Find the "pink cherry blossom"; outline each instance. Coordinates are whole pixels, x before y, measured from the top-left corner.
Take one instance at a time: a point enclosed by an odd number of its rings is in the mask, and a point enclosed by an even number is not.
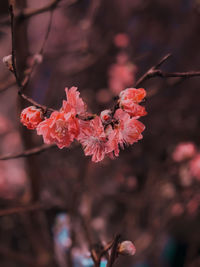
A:
[[[197,180],[200,180],[200,153],[198,153],[190,162],[189,164],[190,172]]]
[[[43,116],[42,111],[34,106],[30,106],[26,108],[21,112],[21,123],[27,127],[29,129],[35,129],[39,123],[43,120]]]
[[[140,103],[146,95],[146,91],[142,88],[137,89],[135,88],[127,88],[120,93],[119,98],[119,104],[122,109],[128,113],[129,113],[130,116],[136,117],[145,116],[147,113],[144,107],[139,105],[138,103]]]
[[[115,114],[114,118],[117,119],[118,123],[116,123],[113,130],[110,128],[108,133],[107,152],[111,152],[115,155],[113,156],[118,156],[119,154],[119,146],[123,149],[125,144],[126,145],[132,144],[143,138],[142,134],[140,134],[144,131],[145,127],[142,123],[134,118],[131,118],[129,114],[125,112],[121,109],[118,109]]]
[[[181,142],[183,143],[179,143],[176,147],[172,155],[172,157],[174,161],[178,162],[191,158],[195,155],[196,151],[196,147],[194,143],[190,142]]]
[[[122,147],[123,147],[123,144],[132,144],[143,138],[144,137],[140,134],[144,131],[145,127],[141,122],[134,118],[132,118],[125,112],[121,109],[118,109],[115,114],[115,118],[120,121],[118,122],[120,123],[116,127],[119,133],[119,142]]]
[[[84,152],[86,156],[92,156],[92,161],[97,162],[101,161],[104,159],[106,152],[106,137],[102,123],[100,117],[96,116],[93,120],[87,121],[80,121],[80,133],[77,139],[82,145],[84,149]]]
[[[64,99],[63,103],[63,107],[62,105],[61,111],[65,112],[69,112],[70,110],[71,114],[73,109],[74,114],[83,115],[87,114],[86,113],[87,106],[86,105],[80,97],[80,92],[77,91],[77,87],[71,87],[70,89],[66,88],[65,89],[67,100],[66,102]]]
[[[122,100],[122,102],[127,100],[131,101],[130,100],[134,102],[135,103],[139,103],[146,97],[146,93],[145,89],[141,88],[138,89],[134,88],[128,88],[124,90],[119,94],[120,100],[121,102]]]
[[[45,143],[47,144],[56,143],[59,148],[68,147],[74,139],[78,134],[79,132],[78,119],[76,118],[69,112],[67,113],[54,111],[49,118],[40,123],[37,128],[37,133],[38,135],[42,135]]]

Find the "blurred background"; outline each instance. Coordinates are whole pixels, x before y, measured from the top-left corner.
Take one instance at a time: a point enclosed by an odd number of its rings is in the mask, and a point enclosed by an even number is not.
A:
[[[8,160],[0,162],[0,267],[36,266],[47,267],[61,266],[89,267],[93,265],[89,251],[90,244],[105,244],[111,240],[115,234],[120,233],[123,240],[131,240],[136,247],[136,254],[132,257],[119,257],[114,266],[141,267],[200,267],[200,149],[200,126],[199,89],[200,77],[187,79],[179,78],[155,78],[145,81],[141,86],[147,90],[147,97],[144,104],[149,114],[140,120],[145,124],[146,129],[142,140],[120,152],[120,157],[114,160],[106,159],[99,163],[92,163],[90,158],[85,156],[81,147],[75,144],[68,149],[51,148],[37,155]],[[21,78],[25,77],[28,69],[34,65],[30,80],[25,89],[25,93],[40,103],[59,110],[65,96],[64,87],[77,86],[90,111],[97,114],[102,110],[113,106],[114,98],[122,90],[135,84],[136,80],[168,53],[172,53],[172,57],[165,62],[161,69],[170,72],[181,71],[200,70],[200,55],[199,51],[200,35],[200,0],[71,0],[49,1],[18,0],[12,1],[16,18],[15,35],[17,65]],[[28,105],[18,97],[14,77],[1,61],[0,66],[0,150],[1,156],[19,152],[42,145],[42,137],[20,125],[19,112]],[[8,8],[8,1],[0,0],[0,58],[11,54],[11,39]],[[12,212],[13,207],[30,207],[33,202],[33,208],[25,212],[17,209]],[[40,12],[32,12],[43,7],[48,7]],[[106,260],[102,259],[101,267],[106,266]]]

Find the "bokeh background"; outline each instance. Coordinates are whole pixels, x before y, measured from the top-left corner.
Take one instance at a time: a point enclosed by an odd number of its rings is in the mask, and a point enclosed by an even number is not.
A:
[[[141,86],[145,88],[148,94],[144,104],[149,114],[140,120],[147,126],[142,140],[120,152],[120,157],[114,160],[106,159],[99,163],[92,163],[90,159],[85,157],[82,148],[76,144],[70,148],[61,150],[55,147],[29,157],[0,161],[0,267],[40,266],[45,267],[62,266],[88,267],[93,266],[89,252],[89,238],[94,244],[105,243],[111,240],[116,233],[120,233],[123,240],[132,240],[137,251],[134,257],[119,257],[114,266],[141,267],[200,267],[200,161],[198,157],[200,131],[200,96],[199,91],[200,77],[190,79],[174,78],[155,78],[145,81]],[[169,52],[173,55],[160,67],[167,72],[180,71],[200,70],[200,55],[199,51],[200,35],[200,0],[60,0],[56,7],[26,19],[19,15],[23,10],[40,8],[49,4],[51,0],[17,0],[12,1],[17,18],[15,30],[16,53],[18,70],[22,78],[35,59],[40,62],[34,69],[26,89],[26,94],[42,104],[59,109],[65,96],[64,87],[77,86],[90,111],[97,114],[102,110],[113,106],[114,98],[123,89],[133,86],[136,80]],[[0,151],[2,156],[22,151],[42,145],[42,137],[20,125],[19,112],[28,104],[19,98],[13,76],[1,61],[0,66]],[[11,38],[7,0],[0,0],[0,58],[11,54]],[[196,153],[187,159],[177,160],[173,155],[177,145],[184,142],[190,142],[195,148]],[[32,203],[37,206],[32,211],[16,212],[6,216],[5,211],[14,207],[28,206]],[[42,56],[37,56],[43,46]],[[190,162],[197,157],[196,164]],[[107,265],[105,259],[101,266]],[[47,39],[48,26],[50,30]]]

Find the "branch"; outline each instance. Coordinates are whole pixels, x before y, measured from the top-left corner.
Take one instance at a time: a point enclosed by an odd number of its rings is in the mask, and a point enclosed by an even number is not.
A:
[[[52,11],[57,8],[58,5],[61,0],[53,0],[48,4],[40,8],[32,9],[34,8],[27,8],[22,11],[16,13],[15,17],[20,22],[30,18],[35,15],[41,14],[45,12]],[[9,25],[9,21],[8,17],[4,17],[4,18],[0,20],[0,24],[5,26]],[[74,1],[72,0],[72,3],[70,3],[69,4],[70,7],[70,4],[73,4]]]
[[[32,211],[42,209],[45,207],[42,204],[38,203],[35,203],[25,206],[11,208],[5,209],[0,210],[0,217],[3,216],[11,215],[15,214],[22,213],[30,211]]]
[[[27,255],[27,253],[23,253],[18,251],[11,250],[10,248],[6,248],[4,243],[3,245],[0,245],[0,252],[1,256],[5,257],[10,260],[11,260],[16,264],[17,262],[22,263],[18,266],[22,266],[20,265],[23,264],[23,266],[35,267],[44,266],[36,259]]]
[[[114,262],[116,259],[118,255],[118,251],[117,253],[119,243],[120,241],[121,236],[120,235],[116,235],[115,239],[114,239],[111,251],[111,255],[110,256],[106,267],[112,267],[114,263]]]
[[[13,71],[19,90],[18,88],[18,93],[20,97],[37,107],[43,109],[41,110],[45,113],[48,111],[52,112],[55,111],[54,109],[46,107],[45,105],[42,105],[38,103],[31,98],[27,96],[23,93],[21,92],[24,88],[24,87],[21,83],[20,79],[17,72],[16,63],[15,48],[14,31],[14,17],[13,8],[11,4],[9,7],[9,11],[11,22],[11,28],[12,46],[12,63]],[[41,50],[43,51],[44,46],[46,41],[48,37],[49,31],[50,33],[50,28],[51,24],[52,23],[50,23],[48,28],[46,37]],[[52,19],[52,14],[51,17]],[[49,21],[51,22],[51,20]]]
[[[31,149],[25,150],[24,152],[12,154],[4,156],[2,156],[1,155],[0,160],[6,160],[15,159],[19,158],[26,157],[33,155],[39,154],[47,150],[56,146],[55,144],[49,145],[44,144],[44,145],[39,146]]]
[[[18,19],[22,20],[27,19],[35,15],[37,15],[48,11],[52,11],[54,9],[58,6],[58,3],[62,0],[52,0],[50,3],[45,6],[40,8],[32,9],[29,8],[25,9],[17,15],[17,19]]]
[[[44,52],[44,48],[48,39],[51,28],[52,23],[53,11],[51,11],[49,20],[46,33],[42,44],[40,50],[34,55],[33,56],[33,62],[30,67],[25,70],[24,73],[25,75],[21,83],[21,86],[23,87],[23,91],[26,88],[29,82],[31,76],[35,68],[38,64],[42,62],[42,60]],[[16,80],[10,79],[8,83],[8,81],[0,86],[0,93],[4,92],[5,91],[16,84]]]
[[[139,87],[142,83],[148,79],[156,77],[168,78],[172,77],[189,78],[197,76],[200,76],[200,71],[179,72],[165,72],[160,69],[159,69],[163,63],[167,60],[168,60],[171,55],[172,54],[168,54],[162,58],[156,65],[152,67],[140,78],[138,80],[135,85],[135,87]]]

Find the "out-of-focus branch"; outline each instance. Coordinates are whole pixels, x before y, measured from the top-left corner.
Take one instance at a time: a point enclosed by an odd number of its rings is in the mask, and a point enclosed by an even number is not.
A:
[[[26,150],[22,152],[8,155],[4,156],[2,156],[1,155],[0,160],[6,160],[15,159],[23,157],[27,157],[33,155],[39,154],[47,150],[56,146],[55,144],[49,145],[43,144],[43,145],[30,149]]]
[[[112,267],[118,255],[118,247],[120,240],[121,236],[120,235],[116,235],[116,237],[114,239],[112,247],[110,256],[106,267]]]
[[[15,263],[18,262],[22,263],[23,265],[25,264],[26,266],[35,267],[42,266],[39,262],[32,257],[27,255],[27,254],[20,253],[19,251],[15,251],[10,249],[11,248],[6,248],[4,244],[2,245],[0,245],[0,253],[1,255],[7,257],[5,258],[9,258],[9,260],[13,260]]]
[[[16,18],[22,20],[27,19],[35,15],[37,15],[45,12],[50,11],[56,8],[61,0],[52,0],[50,3],[40,8],[33,9],[31,8],[27,8],[23,10],[23,11],[18,14]]]
[[[16,81],[17,84],[19,89],[18,92],[19,96],[26,100],[28,102],[39,108],[41,108],[45,114],[48,111],[52,112],[55,111],[54,109],[46,107],[45,105],[42,105],[38,103],[31,98],[27,96],[23,93],[21,92],[23,89],[24,88],[22,84],[18,75],[15,61],[16,59],[15,52],[15,48],[14,31],[14,16],[13,9],[12,5],[9,6],[9,10],[11,21],[11,27],[12,45],[12,63],[13,71]],[[47,32],[48,34],[49,30],[49,28]],[[47,36],[48,38],[48,35]]]
[[[168,54],[162,58],[156,65],[152,67],[140,78],[138,80],[135,85],[135,87],[137,87],[141,85],[142,83],[148,79],[156,77],[168,78],[172,77],[189,78],[197,76],[200,76],[200,71],[196,71],[180,72],[165,72],[160,69],[160,66],[167,60],[168,60],[171,55],[172,54]]]
[[[33,204],[29,204],[31,205],[17,207],[4,209],[0,210],[0,217],[3,216],[11,215],[15,214],[22,213],[26,212],[31,211],[42,209],[45,207],[40,203],[35,203]]]
[[[39,8],[26,8],[23,10],[19,12],[15,15],[16,19],[20,21],[25,21],[23,20],[28,19],[34,16],[42,13],[51,11],[55,10],[58,6],[59,2],[61,2],[61,0],[52,0],[51,2],[44,6]],[[9,25],[9,18],[5,17],[6,18],[1,19],[0,24],[5,25],[5,26]],[[72,4],[76,0],[72,1],[74,0],[70,1],[69,5]]]
[[[43,42],[39,51],[34,55],[33,56],[33,62],[30,67],[25,70],[24,73],[25,75],[22,82],[21,81],[21,86],[25,89],[29,82],[31,76],[35,68],[38,64],[42,62],[43,58],[44,49],[51,29],[53,13],[53,10],[51,10],[50,16],[47,28]],[[0,86],[0,93],[5,91],[16,84],[16,82],[12,79],[11,78],[8,82],[4,83]]]

